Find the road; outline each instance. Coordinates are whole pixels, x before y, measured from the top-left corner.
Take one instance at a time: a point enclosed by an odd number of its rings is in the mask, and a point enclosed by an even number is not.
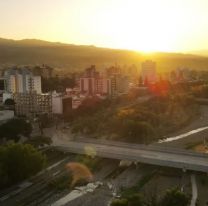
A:
[[[193,152],[190,152],[186,150],[181,150],[168,147],[160,146],[151,146],[139,145],[127,143],[122,143],[111,141],[99,141],[93,143],[81,141],[67,141],[61,140],[58,142],[56,142],[56,149],[66,152],[74,153],[79,154],[89,154],[107,158],[123,160],[127,160],[140,162],[154,165],[165,166],[171,167],[180,168],[184,170],[190,170],[204,172],[208,172],[208,154],[201,154]]]

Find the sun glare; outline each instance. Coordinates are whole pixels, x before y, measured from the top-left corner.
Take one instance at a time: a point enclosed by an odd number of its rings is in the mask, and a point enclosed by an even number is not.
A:
[[[150,0],[143,1],[129,0],[128,2],[121,0],[115,0],[113,1],[109,1],[106,7],[101,5],[100,8],[95,8],[91,11],[94,15],[88,19],[85,19],[85,26],[89,21],[91,27],[85,29],[85,35],[84,39],[91,38],[95,40],[98,35],[100,40],[96,40],[95,44],[99,46],[129,49],[137,50],[146,52],[163,51],[171,51],[180,50],[181,40],[190,31],[190,27],[193,17],[190,11],[186,11],[186,16],[177,3],[161,0],[156,1]]]
[[[25,12],[25,15],[31,17],[24,19],[21,15],[17,16],[9,14],[15,14],[17,10],[13,10],[8,14],[7,9],[1,10],[7,21],[1,20],[1,35],[12,39],[35,38],[51,41],[57,41],[82,45],[92,45],[113,48],[130,49],[147,52],[163,51],[172,52],[176,51],[181,52],[203,49],[207,43],[208,25],[207,21],[208,13],[207,15],[208,0],[117,0],[62,0],[48,4],[44,1],[36,0],[40,3],[35,3],[31,4],[32,1],[24,1],[23,7],[17,7],[18,13]],[[2,1],[3,6],[0,7],[6,6],[10,9],[8,1]],[[39,8],[39,4],[44,5]],[[54,22],[49,25],[48,22]],[[10,26],[15,22],[14,26]],[[39,14],[37,17],[37,10]]]
[[[113,40],[114,47],[122,47],[128,49],[140,50],[145,52],[162,51],[170,51],[175,49],[174,46],[178,34],[180,30],[180,24],[176,21],[180,18],[175,16],[168,14],[166,10],[159,4],[155,4],[150,7],[148,1],[132,1],[134,3],[126,5],[127,4],[120,5],[119,9],[108,13],[108,19],[105,18],[102,25],[105,31]],[[176,23],[178,25],[177,30],[174,27]]]

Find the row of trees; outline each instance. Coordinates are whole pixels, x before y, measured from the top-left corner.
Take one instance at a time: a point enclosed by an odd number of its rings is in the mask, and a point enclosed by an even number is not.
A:
[[[157,198],[155,197],[148,201],[146,201],[138,194],[134,194],[127,197],[126,198],[116,199],[112,201],[111,206],[188,206],[190,201],[190,199],[186,194],[182,192],[178,189],[176,188],[172,188],[174,189],[167,190],[165,194],[161,199],[157,201]]]
[[[40,152],[36,150],[33,146],[26,144],[19,144],[13,143],[15,144],[9,144],[4,146],[0,146],[0,189],[4,188],[11,185],[19,182],[33,175],[34,175],[41,170],[44,166],[46,162],[46,159],[44,155]]]

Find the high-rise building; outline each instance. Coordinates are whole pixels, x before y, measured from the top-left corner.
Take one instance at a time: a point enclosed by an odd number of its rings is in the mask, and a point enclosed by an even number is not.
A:
[[[96,71],[94,66],[90,67],[92,68],[86,69],[86,70],[84,74],[80,79],[80,89],[81,93],[85,93],[85,94],[93,96],[94,95],[98,95],[111,96],[113,97],[120,93],[124,93],[127,92],[128,88],[129,81],[127,76],[123,76],[121,73],[119,68],[115,67],[111,67],[106,69],[106,74],[104,75],[100,75],[100,73]]]
[[[34,73],[31,69],[27,68],[19,68],[15,67],[15,68],[6,69],[4,72],[5,86],[5,91],[3,94],[3,98],[4,102],[8,99],[13,99],[15,104],[15,113],[17,116],[21,116],[34,117],[38,115],[44,114],[48,114],[48,115],[52,113],[52,104],[51,95],[49,94],[42,94],[41,85],[41,76],[38,75]]]
[[[32,71],[26,68],[12,68],[4,71],[4,76],[6,84],[6,91],[12,93],[22,93],[35,92],[39,94],[43,93],[42,92],[41,87],[41,77],[33,74]]]
[[[88,95],[93,95],[95,92],[95,80],[99,75],[99,73],[97,73],[94,65],[90,66],[92,67],[86,69],[84,74],[83,75],[80,79],[80,91],[83,93],[90,94]]]
[[[142,65],[141,72],[141,76],[144,84],[146,82],[151,83],[155,83],[157,79],[156,70],[156,63],[150,60],[143,62]]]

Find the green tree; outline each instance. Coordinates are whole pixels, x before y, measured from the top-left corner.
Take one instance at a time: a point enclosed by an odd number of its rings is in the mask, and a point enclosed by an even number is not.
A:
[[[182,192],[177,188],[172,188],[174,189],[167,190],[166,194],[164,196],[160,201],[160,206],[188,206],[190,200],[188,196],[184,193]]]
[[[144,202],[139,194],[134,194],[128,197],[128,206],[144,206]]]
[[[32,127],[31,123],[28,122],[23,119],[19,119],[15,118],[6,122],[1,125],[0,126],[0,138],[6,138],[8,140],[13,140],[17,142],[20,138],[21,136],[30,137],[30,135],[32,131]]]
[[[45,114],[40,114],[37,119],[38,125],[40,132],[41,136],[45,135],[44,134],[44,128],[45,128],[49,127],[51,123],[51,119],[49,118],[48,114],[44,113]]]
[[[25,144],[8,144],[10,145],[0,147],[0,183],[1,187],[2,187],[16,183],[29,177],[36,174],[38,172],[44,167],[46,159],[44,155],[40,152],[36,150],[33,146]]]
[[[150,139],[152,139],[154,136],[154,130],[152,126],[147,122],[139,122],[132,120],[126,120],[123,125],[123,129],[121,130],[122,134],[127,141],[141,143],[148,143]]]
[[[127,199],[116,199],[111,202],[111,206],[128,206],[128,202]]]

